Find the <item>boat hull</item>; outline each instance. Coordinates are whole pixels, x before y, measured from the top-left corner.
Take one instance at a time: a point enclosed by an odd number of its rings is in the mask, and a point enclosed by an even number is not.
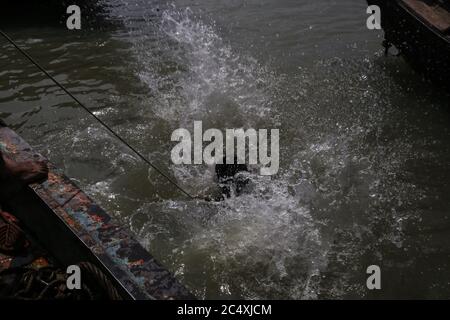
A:
[[[420,17],[420,15],[401,1],[395,0],[368,0],[369,5],[378,5],[381,9],[381,22],[387,42],[394,45],[398,48],[407,62],[430,79],[439,81],[445,85],[450,79],[450,37],[437,29]]]
[[[49,162],[49,173],[48,180],[42,183],[33,184],[2,201],[2,205],[19,219],[37,244],[56,262],[61,266],[76,265],[81,262],[89,262],[102,271],[115,287],[123,299],[136,299],[140,300],[151,299],[165,300],[186,299],[196,299],[193,295],[182,285],[136,240],[126,226],[107,213],[91,199],[55,166]],[[0,151],[18,162],[33,160],[47,160],[35,151],[22,138],[0,121]],[[0,270],[18,266],[18,259],[5,260],[0,254]]]

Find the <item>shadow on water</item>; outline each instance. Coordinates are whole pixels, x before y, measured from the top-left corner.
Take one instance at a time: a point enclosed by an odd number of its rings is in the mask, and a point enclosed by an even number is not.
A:
[[[107,30],[111,28],[117,23],[108,19],[106,6],[103,0],[57,0],[39,1],[17,0],[7,0],[2,2],[0,13],[0,26],[9,28],[32,27],[57,27],[66,28],[66,20],[70,15],[66,11],[70,5],[78,5],[82,14],[82,19],[83,29],[89,29],[94,28],[96,29]]]

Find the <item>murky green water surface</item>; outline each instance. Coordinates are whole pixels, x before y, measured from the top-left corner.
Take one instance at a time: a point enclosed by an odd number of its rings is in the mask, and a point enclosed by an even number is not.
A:
[[[192,193],[203,193],[215,185],[213,170],[205,166],[173,166],[170,160],[171,132],[182,126],[192,130],[194,120],[202,120],[204,128],[280,128],[281,167],[279,174],[271,178],[253,176],[253,192],[218,203],[189,201],[155,172],[150,170],[39,72],[4,40],[0,40],[0,116],[43,154],[60,167],[108,211],[129,226],[143,245],[200,298],[281,298],[286,299],[345,298],[450,298],[450,195],[449,93],[423,82],[399,57],[384,57],[381,49],[382,33],[365,29],[365,2],[356,0],[217,0],[175,1],[173,5],[153,1],[105,1],[101,21],[78,32],[67,31],[62,25],[25,23],[5,24],[4,29],[99,117]],[[366,267],[373,264],[380,265],[382,272],[382,291],[372,292],[366,289]]]

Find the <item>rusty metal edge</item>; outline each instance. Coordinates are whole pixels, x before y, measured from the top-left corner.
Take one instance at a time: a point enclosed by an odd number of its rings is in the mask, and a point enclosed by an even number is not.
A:
[[[173,275],[159,264],[134,238],[129,230],[122,226],[102,209],[56,167],[50,164],[49,181],[33,185],[28,188],[64,225],[68,232],[72,233],[81,245],[91,252],[97,262],[115,281],[121,285],[126,293],[133,299],[196,299],[189,291],[175,279]],[[0,137],[6,140],[6,145],[19,161],[26,159],[45,159],[37,153],[18,135],[1,121]],[[16,203],[20,202],[20,198]]]

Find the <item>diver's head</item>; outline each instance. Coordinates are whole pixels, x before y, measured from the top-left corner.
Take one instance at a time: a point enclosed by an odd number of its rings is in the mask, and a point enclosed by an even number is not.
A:
[[[231,188],[234,187],[236,192],[236,196],[240,194],[247,183],[247,179],[239,178],[238,173],[244,172],[248,172],[247,164],[238,164],[236,156],[232,164],[226,164],[226,157],[224,157],[222,164],[216,164],[215,169],[216,175],[222,190],[222,194],[227,197],[231,197]]]
[[[226,157],[224,157],[223,162],[222,164],[216,164],[215,169],[216,175],[220,183],[228,179],[232,179],[237,173],[242,172],[247,172],[248,170],[247,165],[245,164],[237,164],[237,157],[235,157],[234,162],[231,164],[227,164],[226,161]]]

